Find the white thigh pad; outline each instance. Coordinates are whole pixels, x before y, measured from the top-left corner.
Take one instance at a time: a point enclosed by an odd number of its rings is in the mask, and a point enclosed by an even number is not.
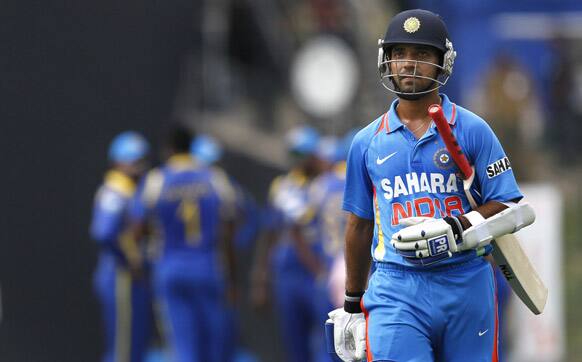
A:
[[[489,244],[496,238],[507,234],[514,233],[524,227],[531,225],[535,220],[535,213],[533,209],[527,202],[518,204],[512,203],[506,203],[508,208],[496,214],[477,225],[472,226],[463,232],[462,239],[465,248],[478,248]]]

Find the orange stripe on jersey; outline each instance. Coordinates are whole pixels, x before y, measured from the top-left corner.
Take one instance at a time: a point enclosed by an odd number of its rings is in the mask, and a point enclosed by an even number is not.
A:
[[[374,135],[376,135],[385,128],[387,128],[386,129],[388,133],[389,126],[387,120],[388,112],[382,116],[382,121],[381,119],[380,125],[376,131]]]
[[[454,125],[456,120],[455,121],[456,111],[456,105],[454,102],[452,105],[452,115],[450,121],[449,119],[449,124]]]
[[[494,285],[494,311],[495,315],[494,336],[494,341],[491,361],[494,362],[499,362],[498,351],[499,328],[498,313],[497,287],[497,286],[493,269],[492,269]]]
[[[368,362],[372,362],[373,361],[373,357],[372,352],[370,347],[369,332],[369,314],[364,305],[364,301],[363,296],[360,301],[360,305],[361,309],[364,314],[366,323],[366,352],[367,360]]]

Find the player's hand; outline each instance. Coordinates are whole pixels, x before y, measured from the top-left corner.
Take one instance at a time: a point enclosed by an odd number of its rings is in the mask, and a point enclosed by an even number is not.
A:
[[[364,361],[366,354],[366,321],[363,313],[348,313],[342,308],[338,308],[327,314],[334,326],[334,345],[336,354],[345,362],[351,362]]]
[[[463,244],[462,239],[463,228],[457,217],[447,217],[444,219],[430,219],[408,218],[401,220],[400,224],[406,227],[392,235],[391,243],[398,253],[406,258],[418,261],[426,265],[451,257],[454,253],[470,249],[468,246]]]
[[[231,306],[236,306],[239,299],[239,288],[233,285],[231,285],[227,287],[226,292],[226,302]]]
[[[141,257],[137,258],[128,258],[127,261],[127,267],[131,275],[134,280],[141,280],[145,278],[145,268],[143,259]]]
[[[269,309],[270,299],[270,293],[269,288],[267,282],[252,282],[251,285],[251,289],[249,295],[251,305],[254,309],[259,310]]]

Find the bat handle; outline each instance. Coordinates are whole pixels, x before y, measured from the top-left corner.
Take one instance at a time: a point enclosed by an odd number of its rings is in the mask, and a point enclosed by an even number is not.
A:
[[[473,170],[470,165],[451,129],[445,116],[441,106],[437,104],[434,104],[428,107],[428,114],[433,120],[451,156],[465,179],[471,178],[473,174]]]

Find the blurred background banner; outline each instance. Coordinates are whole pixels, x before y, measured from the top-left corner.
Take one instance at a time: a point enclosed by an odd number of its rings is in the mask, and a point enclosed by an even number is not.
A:
[[[542,361],[563,361],[566,354],[566,344],[565,327],[566,323],[563,293],[563,267],[564,263],[563,250],[563,217],[564,199],[559,189],[551,184],[539,183],[535,184],[523,184],[522,191],[526,199],[536,211],[536,221],[531,228],[524,228],[518,232],[518,236],[529,257],[534,261],[536,268],[545,284],[551,286],[551,290],[544,313],[539,316],[535,316],[516,298],[512,298],[506,307],[509,318],[505,335],[507,342],[506,355],[509,361],[529,362]]]
[[[1,288],[0,361],[98,361],[104,346],[98,309],[91,287],[97,249],[88,236],[93,196],[107,166],[106,148],[113,136],[127,129],[139,130],[153,145],[153,154],[159,154],[160,129],[174,118],[199,132],[211,135],[224,147],[222,166],[263,206],[271,179],[287,170],[292,162],[285,148],[284,133],[296,125],[310,125],[325,135],[342,136],[351,128],[361,128],[387,110],[392,98],[379,83],[377,64],[377,39],[382,36],[391,17],[401,10],[420,7],[439,13],[445,19],[458,55],[452,77],[443,90],[456,102],[485,118],[502,141],[520,183],[544,186],[523,188],[539,214],[535,225],[523,231],[522,241],[551,291],[547,315],[533,320],[512,306],[510,314],[517,328],[507,334],[507,361],[529,361],[533,350],[546,361],[582,361],[582,310],[577,306],[582,298],[582,185],[582,2],[573,0],[502,1],[424,0],[168,0],[164,1],[68,1],[55,2],[1,1],[0,39],[2,43],[0,101],[3,186],[0,249],[0,282]],[[243,302],[242,341],[262,361],[282,361],[273,312],[254,313]]]

